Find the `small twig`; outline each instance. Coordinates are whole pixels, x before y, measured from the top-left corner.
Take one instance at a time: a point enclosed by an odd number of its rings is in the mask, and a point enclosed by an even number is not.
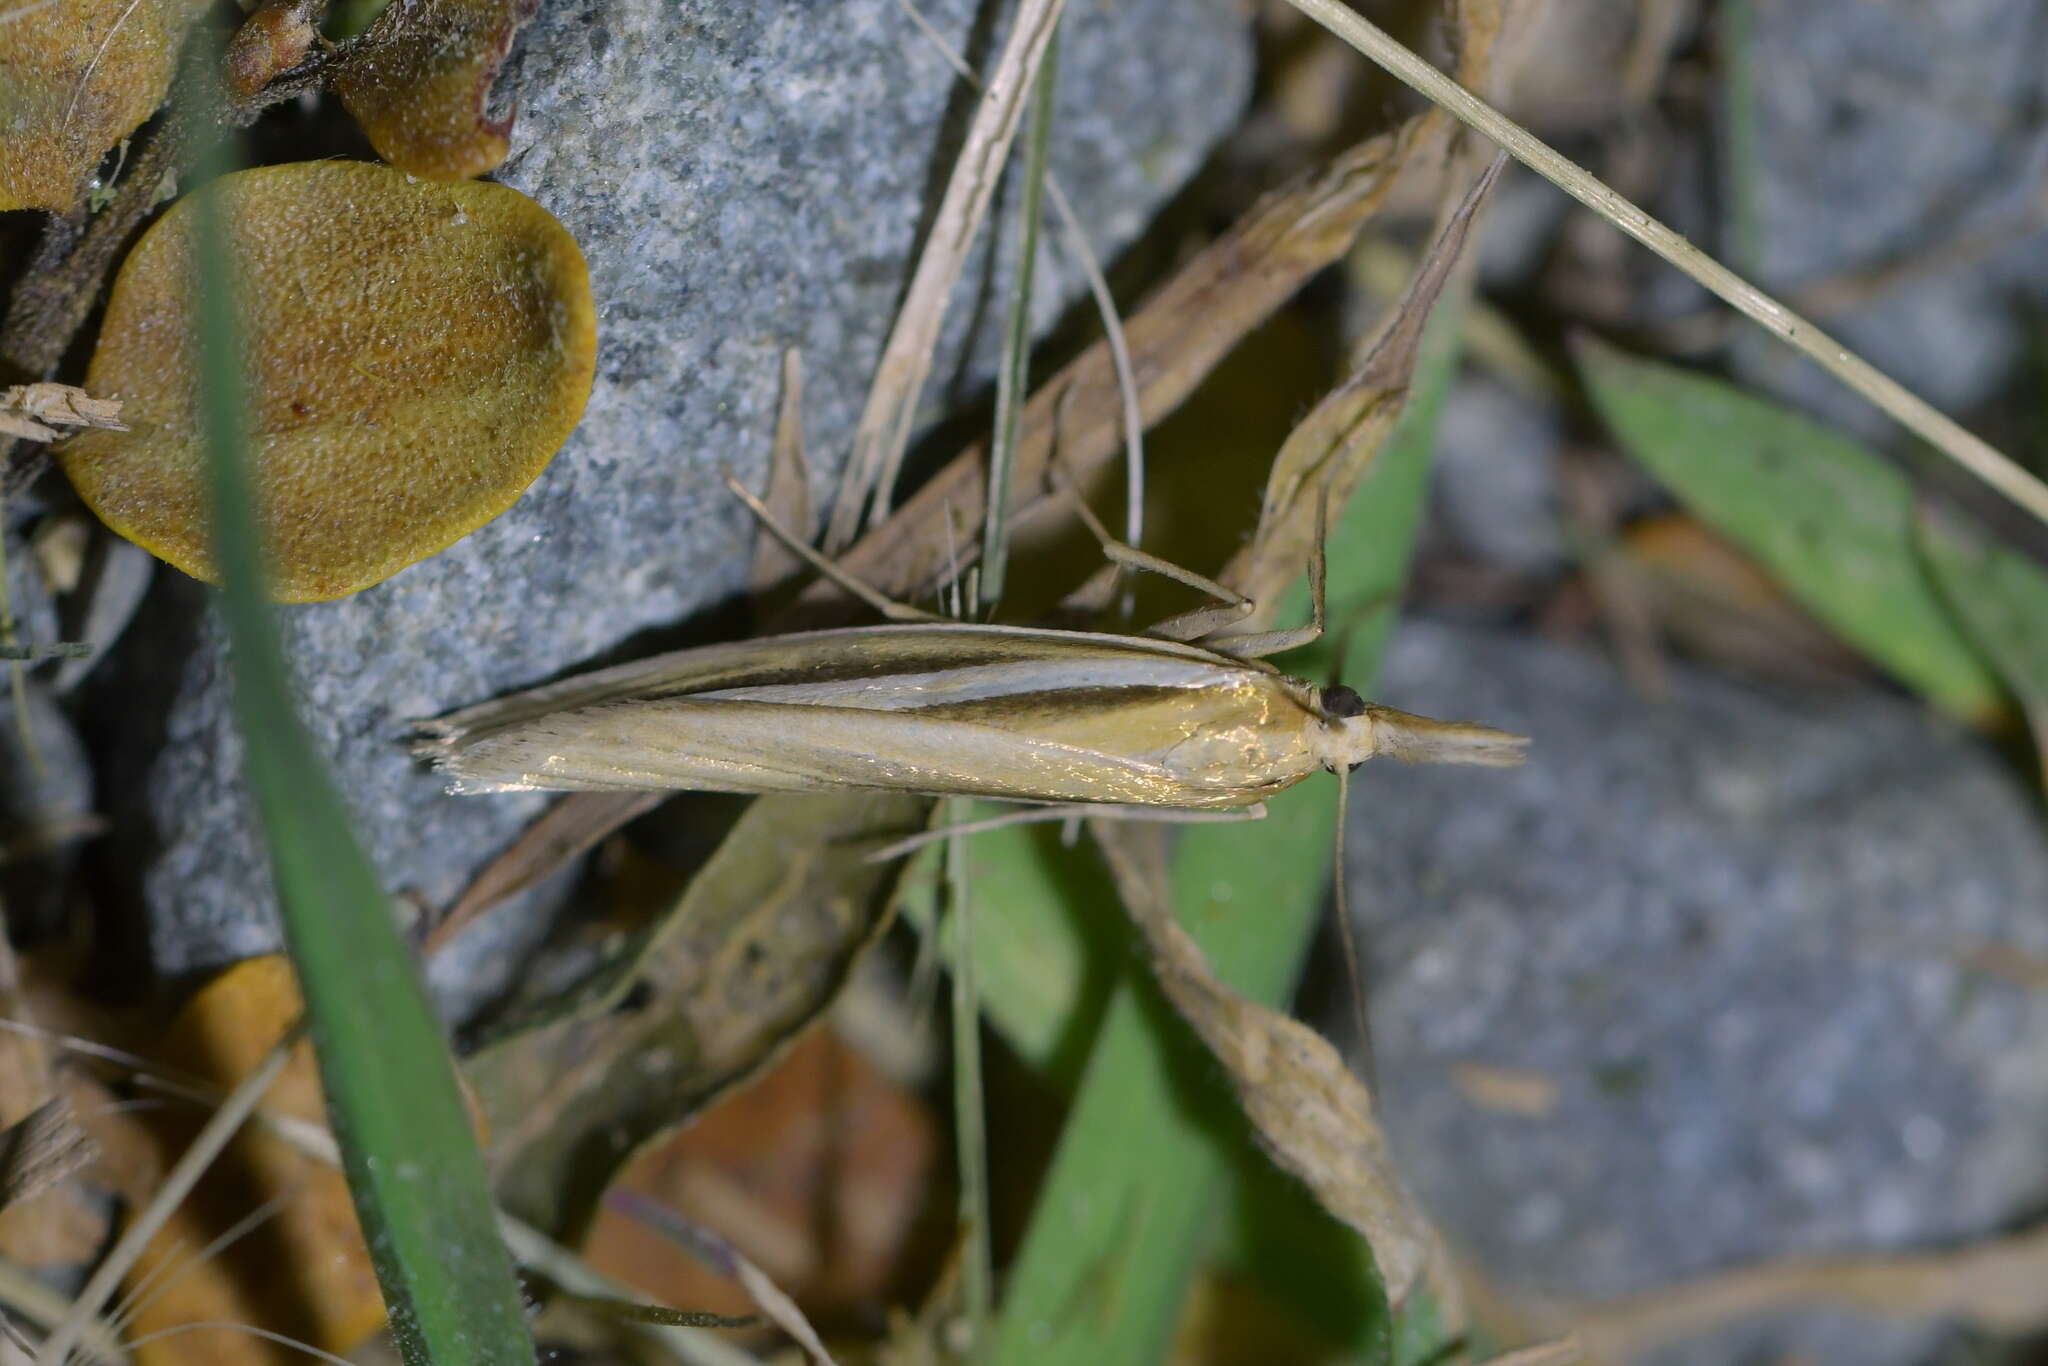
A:
[[[1290,0],[1297,8],[1407,84],[1488,138],[1835,376],[1905,426],[2042,520],[2048,521],[2048,486],[1791,310],[1687,242],[1679,235],[1337,0]]]

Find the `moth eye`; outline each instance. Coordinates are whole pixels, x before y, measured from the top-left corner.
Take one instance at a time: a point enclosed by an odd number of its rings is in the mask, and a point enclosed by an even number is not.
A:
[[[1366,711],[1366,703],[1356,691],[1342,685],[1333,685],[1322,690],[1319,696],[1319,705],[1326,716],[1335,719],[1349,718],[1361,715]]]

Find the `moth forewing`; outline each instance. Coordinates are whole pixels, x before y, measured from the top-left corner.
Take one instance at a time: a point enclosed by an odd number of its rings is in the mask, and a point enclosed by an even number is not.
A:
[[[1076,632],[973,625],[918,625],[822,631],[688,650],[551,684],[423,723],[421,748],[461,791],[556,789],[794,792],[870,788],[1045,802],[1081,802],[1198,809],[1252,805],[1320,769],[1349,767],[1380,751],[1457,762],[1501,762],[1517,739],[1483,727],[1457,728],[1365,704],[1346,688],[1321,689],[1260,663],[1176,642]]]

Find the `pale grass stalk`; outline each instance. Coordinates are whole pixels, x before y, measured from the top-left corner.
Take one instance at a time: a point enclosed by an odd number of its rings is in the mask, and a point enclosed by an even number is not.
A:
[[[1144,423],[1133,363],[1122,322],[1103,269],[1071,201],[1056,176],[1048,168],[1044,184],[1075,262],[1082,272],[1097,309],[1120,392],[1126,451],[1127,490],[1126,543],[1134,547],[1142,545],[1144,504]],[[911,0],[897,0],[900,7],[961,79],[977,90],[983,87],[978,77],[961,56],[943,38]]]
[[[189,1193],[251,1113],[282,1071],[302,1031],[295,1025],[275,1044],[261,1062],[233,1089],[166,1175],[157,1192],[97,1268],[66,1315],[41,1346],[36,1359],[37,1366],[63,1366],[142,1251]]]
[[[0,1304],[22,1319],[43,1326],[53,1326],[64,1320],[71,1308],[71,1301],[15,1263],[0,1258]],[[122,1366],[130,1360],[118,1333],[104,1318],[94,1315],[87,1321],[76,1350],[85,1357],[104,1366]]]
[[[2034,515],[2048,522],[2048,485],[1859,357],[1814,325],[1690,244],[1685,239],[1338,0],[1289,0],[1295,7],[1411,87],[1501,147],[1842,381],[1897,421]]]
[[[827,546],[835,552],[850,543],[859,527],[864,503],[871,504],[874,522],[886,517],[949,297],[964,268],[966,258],[999,181],[1039,67],[1064,6],[1064,0],[1023,0],[994,74],[978,106],[880,362],[854,439],[854,447],[828,529]]]

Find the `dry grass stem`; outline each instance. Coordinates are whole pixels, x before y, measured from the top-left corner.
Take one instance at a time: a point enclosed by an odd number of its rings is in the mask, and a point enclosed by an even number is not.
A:
[[[977,108],[894,327],[888,339],[855,436],[853,451],[828,525],[827,547],[836,551],[852,543],[866,505],[874,521],[886,517],[947,304],[1001,175],[1047,46],[1057,25],[1065,0],[1023,0],[993,76]]]
[[[1400,173],[1433,144],[1439,121],[1427,115],[1344,151],[1327,166],[1262,199],[1237,224],[1197,255],[1127,320],[1125,331],[1142,424],[1150,425],[1175,409],[1241,339],[1295,293],[1305,279],[1344,255],[1361,224],[1384,203]],[[1045,485],[1057,428],[1059,457],[1078,478],[1092,473],[1113,456],[1126,436],[1120,383],[1112,346],[1099,341],[1038,387],[1023,416],[1013,478],[1020,495],[1012,524],[1023,530],[1036,516],[1063,511],[1067,500],[1049,487],[1035,499],[1021,491]],[[986,497],[986,449],[978,443],[965,450],[839,560],[843,569],[892,596],[914,596],[940,581],[953,564],[970,564],[980,553],[977,540],[948,541],[934,530],[945,525],[947,508],[979,508]],[[805,596],[809,604],[831,604],[839,595],[832,585],[816,585]]]
[[[148,1243],[187,1196],[283,1070],[302,1030],[295,1027],[276,1043],[260,1063],[232,1091],[167,1174],[153,1200],[136,1217],[82,1289],[70,1311],[39,1349],[36,1366],[62,1366]]]
[[[1888,377],[1808,321],[1694,247],[1682,237],[1337,0],[1289,0],[1300,10],[1439,106],[1484,135],[1852,388],[1893,418],[2034,515],[2048,522],[2048,485]]]

